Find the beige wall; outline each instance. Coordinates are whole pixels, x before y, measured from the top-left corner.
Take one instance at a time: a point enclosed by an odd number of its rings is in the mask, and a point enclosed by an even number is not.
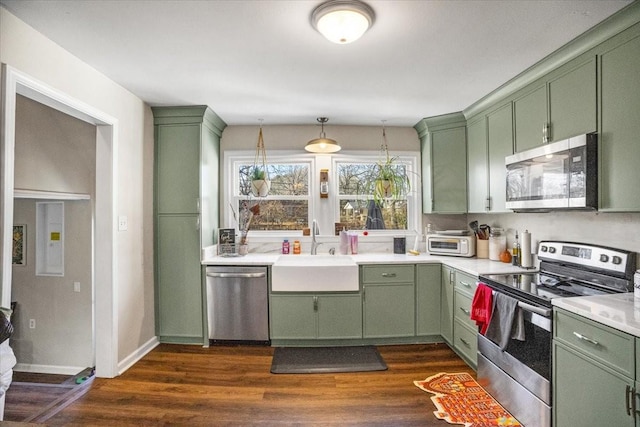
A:
[[[117,329],[118,362],[122,361],[137,351],[155,335],[153,268],[153,122],[150,108],[134,95],[36,31],[0,6],[0,61],[89,106],[118,120],[116,158],[115,207],[116,215],[126,215],[128,219],[128,231],[115,234],[115,287],[114,291]]]

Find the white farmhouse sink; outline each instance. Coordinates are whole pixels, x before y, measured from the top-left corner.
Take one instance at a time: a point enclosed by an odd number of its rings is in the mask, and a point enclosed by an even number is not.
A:
[[[307,292],[346,291],[359,291],[358,267],[352,257],[343,255],[283,255],[278,258],[272,267],[272,291]]]

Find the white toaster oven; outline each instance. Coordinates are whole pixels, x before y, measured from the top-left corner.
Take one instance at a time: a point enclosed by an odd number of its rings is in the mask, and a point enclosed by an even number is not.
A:
[[[476,240],[475,235],[456,236],[432,234],[427,236],[427,240],[426,245],[428,253],[432,255],[444,255],[466,257],[471,257],[475,256],[476,250]]]

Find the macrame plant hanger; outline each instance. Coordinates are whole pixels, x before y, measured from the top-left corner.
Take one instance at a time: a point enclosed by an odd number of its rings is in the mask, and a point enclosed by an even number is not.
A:
[[[266,150],[263,137],[262,124],[262,120],[260,120],[260,126],[253,167],[252,172],[252,181],[251,186],[253,195],[257,197],[265,197],[268,195],[270,188],[270,183],[266,157]]]

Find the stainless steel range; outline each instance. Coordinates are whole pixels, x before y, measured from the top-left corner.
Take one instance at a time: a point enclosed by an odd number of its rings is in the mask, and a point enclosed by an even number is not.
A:
[[[540,262],[539,273],[480,275],[480,281],[491,287],[494,294],[503,293],[517,300],[517,305],[522,311],[524,327],[524,341],[511,338],[503,352],[494,342],[482,335],[478,334],[478,381],[508,410],[525,426],[530,427],[551,425],[552,303],[553,298],[593,295],[633,291],[633,276],[636,266],[636,253],[595,245],[557,241],[541,241],[538,246],[537,255]]]

